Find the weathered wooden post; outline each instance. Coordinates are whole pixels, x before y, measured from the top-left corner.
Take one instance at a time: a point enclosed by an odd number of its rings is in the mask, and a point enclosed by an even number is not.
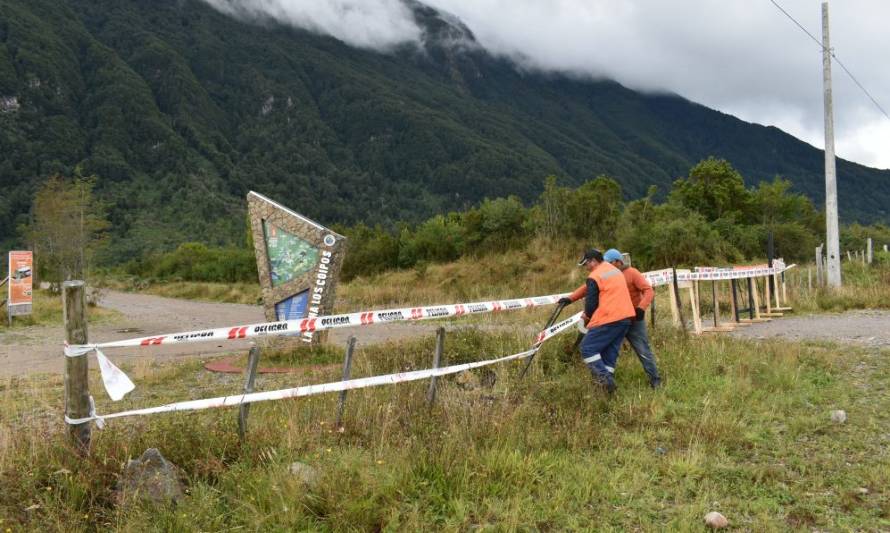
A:
[[[852,262],[852,258],[851,253],[848,249],[846,252],[848,260],[848,262]]]
[[[738,323],[739,321],[738,297],[737,280],[733,278],[730,280],[731,298],[731,314],[734,322]]]
[[[755,290],[753,278],[749,277],[745,279],[747,279],[748,312],[749,314],[749,320],[753,320],[755,317],[756,291]]]
[[[650,321],[651,327],[653,330],[656,326],[656,299],[654,295],[650,307]],[[653,287],[653,293],[655,292]]]
[[[433,368],[439,368],[444,347],[445,329],[444,327],[439,327],[436,332],[436,345],[433,363]],[[432,407],[436,397],[437,376],[433,375],[430,380],[427,398],[428,407]]]
[[[343,366],[342,381],[348,381],[350,378],[351,366],[356,339],[354,336],[350,336],[347,341],[347,347]],[[348,390],[342,390],[339,395],[337,413],[335,423],[335,427],[338,428],[342,427],[342,417]]]
[[[712,290],[712,300],[713,316],[713,320],[714,328],[720,327],[719,320],[719,311],[717,293],[717,281],[713,280],[711,284]]]
[[[71,419],[89,418],[91,409],[88,377],[89,357],[85,354],[77,357],[65,357],[64,385],[65,389],[65,415]],[[81,281],[65,281],[63,285],[63,318],[66,335],[66,342],[70,345],[85,345],[88,341],[88,333],[85,309],[85,283]],[[80,453],[89,453],[91,430],[90,422],[76,424],[69,424],[68,432]]]
[[[673,322],[675,327],[678,326],[682,328],[685,333],[686,331],[686,326],[682,315],[680,294],[677,275],[676,268],[672,266],[672,278],[670,296]]]
[[[700,313],[700,302],[698,296],[697,286],[693,281],[688,288],[690,294],[690,298],[693,327],[693,332],[697,335],[703,334]]]
[[[808,287],[808,292],[812,292],[812,270],[809,266],[807,269]]]
[[[816,270],[817,286],[820,287],[824,286],[824,277],[822,257],[822,253],[823,245],[820,244],[815,250]]]
[[[260,351],[259,347],[255,345],[249,349],[245,383],[243,389],[243,394],[248,394],[254,392],[254,386],[257,373]],[[238,431],[240,439],[244,439],[247,429],[247,423],[250,407],[249,403],[239,405]]]
[[[782,272],[781,276],[781,280],[782,296],[783,306],[788,307],[788,302],[786,288],[786,279],[785,272]]]

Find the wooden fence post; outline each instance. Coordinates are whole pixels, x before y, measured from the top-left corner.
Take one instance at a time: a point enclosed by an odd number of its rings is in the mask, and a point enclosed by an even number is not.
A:
[[[436,345],[433,363],[433,368],[439,368],[444,347],[445,329],[444,327],[439,327],[436,332]],[[432,407],[435,400],[436,394],[437,376],[431,376],[427,398],[428,407]]]
[[[347,341],[347,347],[345,355],[343,368],[342,381],[347,381],[350,379],[352,358],[356,340],[356,336],[350,336]],[[342,427],[342,417],[348,390],[342,390],[339,395],[335,427],[338,428]]]
[[[650,321],[651,327],[653,330],[656,326],[656,301],[654,287],[653,288],[653,298],[650,307]]]
[[[739,315],[737,299],[738,298],[737,279],[731,279],[730,281],[731,303],[731,312],[732,318],[737,324],[739,321]]]
[[[717,281],[713,280],[711,284],[712,290],[712,301],[713,319],[713,323],[715,328],[719,327],[719,304],[717,294]]]
[[[76,357],[65,357],[64,383],[65,387],[65,415],[72,419],[80,419],[89,417],[91,412],[88,378],[89,359],[87,354]],[[63,285],[63,318],[66,335],[66,342],[70,345],[83,345],[88,343],[88,334],[85,310],[85,283],[81,281],[65,281]],[[88,453],[91,439],[91,429],[90,422],[78,424],[71,424],[68,428],[68,432],[80,453]]]
[[[243,389],[243,394],[248,394],[253,392],[257,371],[260,353],[260,348],[255,345],[249,349],[245,383]],[[247,423],[250,407],[249,403],[239,405],[238,431],[240,439],[244,439],[247,429]]]
[[[673,323],[675,327],[678,326],[682,328],[685,333],[686,331],[686,325],[683,319],[681,307],[682,301],[680,297],[676,268],[672,266],[672,277],[670,297],[672,313]]]
[[[815,249],[816,271],[817,287],[822,287],[824,284],[823,268],[822,255],[822,244]]]
[[[697,286],[693,283],[689,288],[693,327],[693,332],[697,335],[703,334],[700,314],[700,302],[699,302]]]

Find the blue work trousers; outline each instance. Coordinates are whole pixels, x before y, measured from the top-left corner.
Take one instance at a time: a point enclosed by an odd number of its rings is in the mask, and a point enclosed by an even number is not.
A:
[[[644,320],[640,320],[632,323],[626,333],[626,337],[631,346],[636,353],[641,364],[648,377],[649,381],[652,386],[656,387],[660,384],[661,380],[657,367],[655,357],[651,349],[649,342],[646,325]]]
[[[618,321],[590,328],[582,340],[580,348],[583,361],[590,370],[595,380],[614,389],[614,379],[613,375],[621,344],[631,323],[630,319],[624,319]]]

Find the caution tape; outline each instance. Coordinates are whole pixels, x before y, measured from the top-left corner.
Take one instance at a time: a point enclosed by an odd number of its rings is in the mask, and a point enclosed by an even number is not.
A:
[[[556,303],[567,294],[551,295],[491,301],[367,311],[294,320],[278,321],[149,336],[95,344],[66,346],[65,355],[69,357],[80,357],[92,352],[96,353],[106,390],[112,399],[118,400],[135,388],[131,380],[100,351],[104,348],[135,347],[145,347],[195,342],[236,340],[264,336],[281,336],[351,327],[360,327],[393,322],[438,319],[475,314],[533,308]],[[735,279],[740,278],[773,275],[785,269],[784,264],[773,268],[754,266],[722,270],[695,272],[684,270],[676,270],[678,281]],[[643,274],[653,287],[673,282],[674,269],[664,269]],[[580,312],[577,318],[568,319],[539,334],[537,344],[550,337],[547,332],[571,320],[580,322]]]
[[[164,334],[88,345],[76,346],[88,349],[126,347],[142,347],[207,341],[234,340],[263,336],[289,335],[343,328],[369,326],[377,324],[405,321],[416,321],[512,310],[525,309],[554,304],[566,294],[559,294],[526,298],[481,302],[465,303],[359,312],[293,320],[259,323],[229,327]]]
[[[443,367],[412,371],[334,382],[261,392],[248,393],[172,403],[160,406],[125,411],[103,415],[96,414],[94,404],[91,403],[90,416],[83,418],[71,418],[64,416],[67,424],[83,424],[94,420],[101,429],[107,419],[135,416],[142,416],[154,414],[200,410],[291,398],[402,383],[452,374],[531,356],[537,352],[544,341],[568,329],[581,318],[579,313],[546,330],[546,336],[541,337],[545,332],[539,333],[539,339],[533,348],[519,353],[486,360]]]

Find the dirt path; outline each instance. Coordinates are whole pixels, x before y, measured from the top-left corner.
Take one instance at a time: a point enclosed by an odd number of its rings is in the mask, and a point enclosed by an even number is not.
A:
[[[90,341],[102,342],[160,334],[262,322],[266,321],[261,307],[241,304],[226,304],[175,299],[132,293],[109,291],[103,299],[101,306],[120,312],[122,317],[109,323],[89,324]],[[0,333],[0,376],[18,375],[28,373],[61,372],[63,365],[61,347],[64,340],[63,326],[33,326]],[[120,348],[107,350],[107,355],[125,354],[127,359],[144,358],[163,360],[188,356],[195,357],[233,353],[243,353],[252,345],[250,340],[196,343],[150,347],[146,349]],[[355,335],[360,343],[366,344],[414,336],[434,331],[436,326],[423,324],[391,323],[370,328],[333,330],[330,339],[335,343],[344,344],[349,335]]]
[[[819,340],[859,344],[871,347],[890,347],[890,311],[876,310],[861,310],[835,314],[826,314],[802,316],[798,317],[791,315],[737,330],[731,334],[739,337],[760,339],[778,337],[794,340]]]
[[[109,291],[100,305],[121,313],[121,317],[111,323],[90,324],[90,339],[99,342],[183,331],[195,330],[266,321],[260,306],[215,303],[173,299],[141,294]],[[852,311],[844,313],[796,317],[792,315],[736,331],[732,335],[747,338],[781,337],[793,340],[821,340],[853,343],[877,347],[890,346],[890,311]],[[48,372],[61,372],[63,364],[61,348],[64,338],[62,326],[34,326],[0,333],[0,376]],[[108,355],[126,355],[127,359],[146,358],[156,360],[247,352],[251,340],[235,341],[156,346],[146,349],[121,348],[107,350]],[[355,335],[363,345],[433,333],[437,324],[391,323],[368,328],[333,330],[330,341],[343,345],[349,335]]]

